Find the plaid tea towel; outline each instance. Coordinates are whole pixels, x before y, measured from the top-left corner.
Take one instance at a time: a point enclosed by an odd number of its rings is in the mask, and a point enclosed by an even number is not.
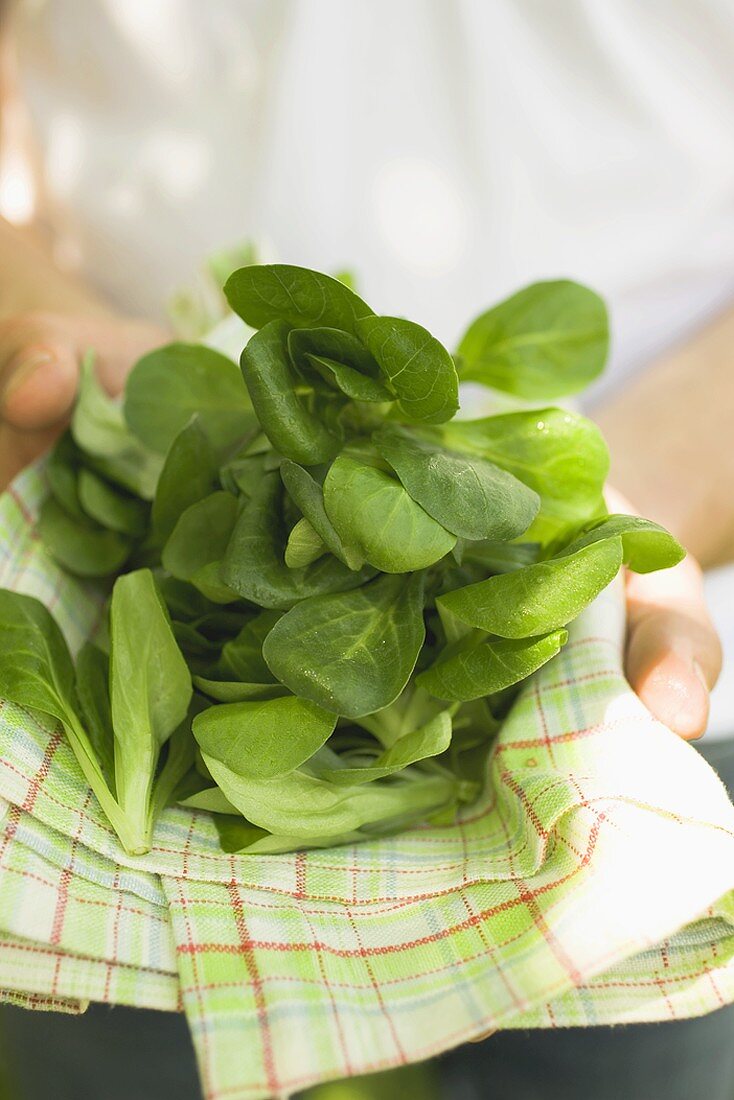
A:
[[[0,710],[0,985],[6,998],[33,1008],[80,1012],[90,1000],[185,1011],[192,1031],[206,1100],[250,1100],[286,1094],[318,1081],[377,1070],[429,1057],[491,1028],[541,1027],[671,1019],[705,1013],[734,1000],[734,811],[718,779],[698,753],[654,721],[627,686],[621,671],[623,611],[619,589],[607,591],[575,624],[568,647],[535,677],[511,712],[492,755],[490,794],[453,826],[424,828],[357,846],[285,855],[231,857],[221,852],[211,820],[205,814],[171,808],[162,817],[149,855],[125,856],[86,786],[62,733],[42,717],[5,703]],[[36,595],[51,608],[75,649],[96,625],[101,605],[95,590],[63,575],[47,558],[34,533],[34,518],[44,491],[41,471],[31,469],[0,502],[0,584]]]

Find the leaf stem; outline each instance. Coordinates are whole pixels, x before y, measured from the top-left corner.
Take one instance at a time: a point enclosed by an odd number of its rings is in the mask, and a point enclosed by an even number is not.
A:
[[[137,855],[146,853],[150,847],[150,829],[146,817],[142,818],[142,828],[135,824],[110,792],[99,765],[91,751],[86,732],[78,721],[69,716],[64,725],[70,744],[85,777],[119,839],[128,854]]]

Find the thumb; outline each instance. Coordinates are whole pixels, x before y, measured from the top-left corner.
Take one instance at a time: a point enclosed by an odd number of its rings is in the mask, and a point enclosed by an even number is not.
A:
[[[74,401],[77,385],[79,359],[77,349],[69,342],[50,332],[32,332],[17,346],[0,350],[0,377],[2,381],[1,418],[8,426],[23,431],[34,432],[60,425],[68,416]]]
[[[689,557],[676,566],[657,574],[629,575],[627,585],[629,631],[626,658],[627,676],[633,688],[652,713],[672,730],[687,739],[695,739],[705,732],[709,708],[709,694],[717,679],[721,668],[721,649],[718,637],[706,609],[701,572],[694,560]]]
[[[127,373],[138,357],[165,340],[165,333],[153,325],[114,318],[88,318],[49,314],[32,314],[4,327],[0,334],[0,418],[9,427],[25,432],[36,432],[61,427],[70,414],[76,393],[80,359],[90,349],[95,352],[97,373],[104,387],[113,394],[121,391]]]

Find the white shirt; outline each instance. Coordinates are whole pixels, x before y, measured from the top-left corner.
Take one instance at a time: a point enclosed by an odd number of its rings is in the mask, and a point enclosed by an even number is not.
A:
[[[414,317],[451,345],[473,315],[530,280],[565,275],[589,283],[610,301],[614,338],[609,374],[597,392],[622,380],[734,299],[734,7],[729,0],[282,0],[52,0],[21,0],[20,53],[25,90],[43,154],[48,191],[66,219],[67,240],[84,274],[128,310],[156,317],[173,291],[188,281],[207,252],[243,239],[268,242],[279,258],[329,271],[348,266],[357,270],[361,292],[375,309]],[[734,684],[720,717],[713,724],[734,730]],[[734,634],[734,587],[727,581],[728,626]]]

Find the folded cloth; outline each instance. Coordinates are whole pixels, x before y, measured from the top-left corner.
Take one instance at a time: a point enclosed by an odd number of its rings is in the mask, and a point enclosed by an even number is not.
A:
[[[131,858],[123,852],[86,784],[62,732],[47,719],[5,702],[0,709],[0,987],[15,1004],[78,1012],[91,1000],[186,1012],[207,1100],[246,1100],[283,1095],[319,1081],[377,1070],[425,1058],[494,1028],[545,1027],[670,1019],[705,1013],[734,1000],[734,809],[716,775],[699,755],[653,719],[624,681],[621,665],[624,612],[619,588],[608,590],[573,626],[569,643],[526,687],[500,732],[492,757],[489,794],[453,825],[425,827],[362,845],[282,855],[233,856],[222,853],[208,815],[172,807],[161,816],[150,854]],[[94,628],[102,606],[99,590],[64,575],[47,557],[33,530],[44,489],[42,469],[24,473],[0,502],[0,584],[35,595],[47,603],[75,649]]]

